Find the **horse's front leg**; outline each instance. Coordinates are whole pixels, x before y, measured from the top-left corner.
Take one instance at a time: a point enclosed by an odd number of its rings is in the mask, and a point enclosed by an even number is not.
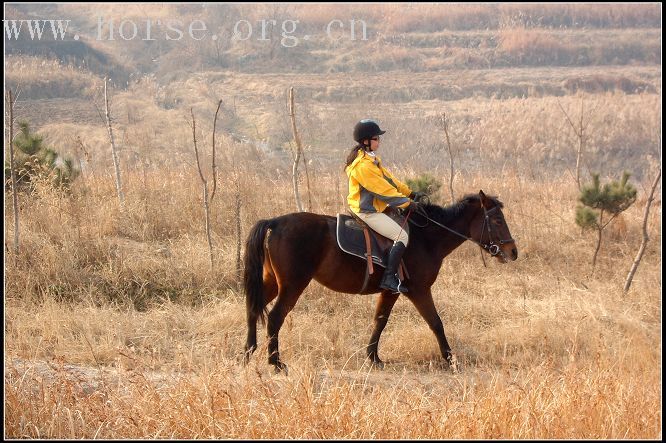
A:
[[[446,338],[442,322],[440,317],[436,310],[430,289],[423,291],[413,291],[405,294],[415,306],[417,310],[427,323],[430,328],[436,336],[439,346],[442,355],[454,372],[458,371],[456,360],[452,353],[451,349]]]
[[[367,349],[367,355],[374,365],[383,370],[384,364],[378,355],[378,344],[382,333],[386,325],[392,309],[399,295],[384,290],[379,296],[374,317],[374,327]]]

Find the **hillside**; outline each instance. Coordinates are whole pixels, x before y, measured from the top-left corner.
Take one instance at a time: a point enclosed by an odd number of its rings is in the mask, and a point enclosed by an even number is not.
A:
[[[447,112],[461,172],[480,170],[499,160],[503,166],[557,176],[574,167],[574,151],[579,141],[566,119],[578,114],[595,128],[586,134],[587,152],[585,167],[588,171],[627,169],[641,179],[659,147],[661,104],[661,5],[653,4],[622,5],[558,4],[427,4],[377,4],[370,8],[357,5],[108,5],[18,5],[9,6],[5,13],[10,19],[50,20],[57,16],[70,21],[66,38],[34,42],[24,30],[19,40],[7,39],[5,85],[21,92],[17,110],[18,118],[27,119],[55,148],[72,156],[82,156],[76,140],[82,139],[88,153],[84,167],[109,167],[106,131],[101,113],[103,76],[110,76],[112,112],[118,130],[121,158],[130,168],[142,163],[167,164],[190,158],[189,109],[193,108],[205,126],[218,99],[224,101],[219,126],[229,141],[269,154],[279,170],[290,170],[291,130],[285,106],[288,87],[296,88],[298,122],[311,160],[326,170],[335,169],[349,144],[349,129],[356,120],[371,115],[386,123],[391,135],[387,156],[393,161],[405,161],[409,167],[437,171],[449,164],[443,155],[443,135],[435,123],[437,115]]]
[[[18,41],[5,38],[9,54],[40,55],[51,54],[64,61],[88,60],[87,68],[97,73],[103,63],[120,70],[120,64],[134,74],[154,72],[167,77],[177,72],[207,69],[227,69],[244,72],[379,72],[389,70],[430,71],[446,69],[534,66],[638,65],[661,63],[660,5],[644,4],[630,8],[625,5],[457,5],[428,5],[420,9],[406,3],[365,8],[353,5],[335,7],[291,5],[165,5],[153,7],[108,5],[57,5],[45,6],[15,5],[6,13],[9,19],[51,19],[61,17],[70,21],[68,35],[61,41],[54,41],[49,32],[38,42],[26,38],[25,29]]]

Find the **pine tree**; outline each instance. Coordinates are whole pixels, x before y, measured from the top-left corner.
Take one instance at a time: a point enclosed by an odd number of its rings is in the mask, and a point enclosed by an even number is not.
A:
[[[582,187],[579,199],[583,206],[578,205],[575,222],[585,230],[597,230],[597,242],[592,261],[592,267],[595,267],[598,252],[600,248],[602,239],[602,232],[614,218],[627,209],[636,201],[637,190],[628,182],[630,174],[625,171],[620,181],[612,181],[601,186],[599,174],[592,174],[592,183]]]
[[[69,186],[79,173],[74,167],[71,159],[62,157],[53,149],[44,146],[43,137],[31,132],[27,122],[21,121],[19,125],[19,133],[15,138],[13,144],[16,149],[15,164],[17,175],[17,183],[22,190],[32,190],[36,179],[40,177],[48,176],[54,186],[62,188]],[[5,161],[5,177],[10,177],[10,165]]]
[[[425,173],[413,179],[408,179],[404,182],[410,187],[410,189],[415,192],[421,192],[425,193],[428,198],[428,201],[438,192],[442,185],[440,181],[428,173]]]

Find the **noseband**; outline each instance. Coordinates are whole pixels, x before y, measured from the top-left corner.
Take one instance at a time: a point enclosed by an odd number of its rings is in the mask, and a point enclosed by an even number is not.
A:
[[[487,211],[483,206],[484,212],[484,224],[482,230],[481,239],[483,239],[483,233],[487,225],[488,239],[489,243],[485,244],[478,242],[481,247],[485,249],[493,256],[500,254],[506,261],[506,258],[500,247],[500,246],[511,242],[515,243],[515,240],[511,238],[507,239],[501,239],[497,241],[497,245],[492,239],[492,233],[491,224],[489,219],[489,215],[499,207],[496,206]]]

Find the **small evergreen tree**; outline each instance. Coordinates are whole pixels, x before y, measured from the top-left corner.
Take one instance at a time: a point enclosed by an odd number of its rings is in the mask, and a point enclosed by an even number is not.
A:
[[[15,166],[17,173],[17,184],[19,188],[32,190],[36,178],[48,176],[55,187],[67,188],[79,173],[74,167],[71,159],[62,157],[54,150],[44,146],[43,137],[31,132],[27,122],[21,121],[19,125],[19,133],[15,138],[13,144],[16,149]],[[5,177],[9,177],[11,172],[9,163],[5,162],[4,166],[5,172]]]
[[[424,192],[429,199],[438,192],[442,185],[441,182],[434,177],[429,174],[425,173],[413,179],[407,179],[406,183],[412,191],[417,192]]]
[[[630,174],[625,171],[620,181],[612,181],[601,186],[599,174],[592,174],[592,183],[582,187],[579,200],[584,206],[577,206],[575,222],[585,230],[597,230],[597,242],[591,265],[594,269],[602,238],[602,232],[614,218],[627,209],[635,202],[637,191],[628,181]]]

